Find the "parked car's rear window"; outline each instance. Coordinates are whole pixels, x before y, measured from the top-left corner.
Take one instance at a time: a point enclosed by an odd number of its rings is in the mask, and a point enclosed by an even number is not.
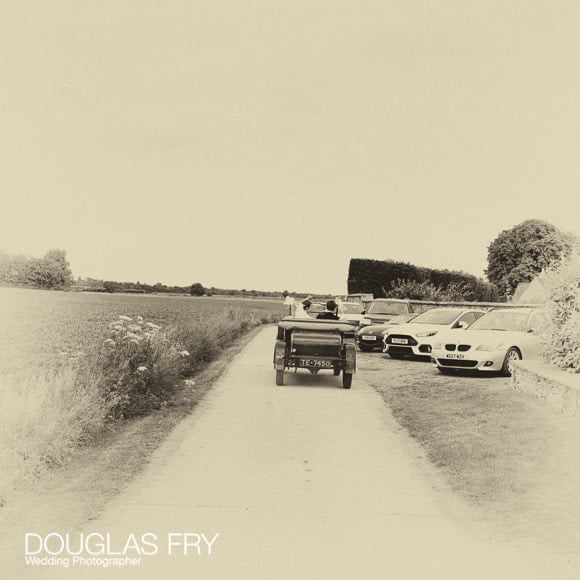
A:
[[[470,330],[493,330],[516,331],[527,331],[528,325],[529,314],[525,312],[511,312],[506,310],[502,311],[492,311],[484,315],[470,326]]]
[[[404,303],[394,302],[372,302],[367,311],[368,314],[390,314],[395,315],[400,314],[404,314],[409,312],[408,304]]]
[[[446,309],[435,308],[417,316],[410,322],[413,323],[428,324],[445,325],[449,325],[457,318],[460,313],[459,311]]]
[[[359,314],[361,313],[363,308],[360,304],[352,303],[342,303],[339,308],[339,312],[343,313],[352,314]]]

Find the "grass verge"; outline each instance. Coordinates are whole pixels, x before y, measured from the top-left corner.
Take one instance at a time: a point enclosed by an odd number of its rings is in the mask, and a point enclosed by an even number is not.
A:
[[[89,345],[87,356],[81,352],[63,353],[60,361],[52,368],[42,373],[4,378],[0,384],[0,507],[21,484],[69,461],[77,448],[100,438],[125,420],[146,415],[175,404],[179,393],[196,390],[196,383],[190,378],[204,368],[227,348],[252,329],[275,320],[276,315],[250,310],[229,310],[201,320],[185,320],[165,329],[139,317],[121,316],[110,324],[110,334],[101,345]]]
[[[470,505],[479,519],[489,525],[502,540],[532,541],[580,557],[580,501],[577,491],[580,486],[580,471],[577,460],[580,450],[580,426],[575,419],[556,413],[542,401],[528,394],[513,392],[508,379],[487,377],[439,375],[428,363],[387,360],[382,372],[368,373],[369,381],[382,396],[397,420],[422,447],[431,463],[438,468],[453,491]]]
[[[25,531],[36,530],[39,534],[54,531],[55,521],[60,529],[72,531],[78,529],[101,514],[108,503],[130,484],[133,479],[145,468],[151,456],[173,431],[180,422],[192,413],[222,374],[226,371],[234,357],[239,354],[259,331],[260,327],[255,327],[226,348],[215,360],[196,373],[194,390],[183,384],[173,393],[166,406],[142,416],[115,422],[98,438],[82,446],[76,447],[69,456],[64,468],[48,470],[43,477],[29,482],[18,489],[0,512],[0,557],[7,577],[19,577],[22,571],[21,552],[21,539]]]

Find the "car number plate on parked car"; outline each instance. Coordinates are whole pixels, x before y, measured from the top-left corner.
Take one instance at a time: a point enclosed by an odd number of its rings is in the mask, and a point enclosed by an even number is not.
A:
[[[299,359],[299,366],[306,367],[332,368],[333,366],[332,361],[328,360],[306,359]]]
[[[392,338],[391,340],[392,344],[402,344],[407,345],[408,343],[408,339],[396,338]]]
[[[361,337],[363,341],[375,341],[376,339],[376,337],[374,336],[363,336]]]
[[[464,355],[460,354],[448,354],[447,353],[446,358],[451,359],[464,359],[465,357]]]

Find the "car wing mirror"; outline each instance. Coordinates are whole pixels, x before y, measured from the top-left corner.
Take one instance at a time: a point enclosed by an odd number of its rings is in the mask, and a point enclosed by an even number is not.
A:
[[[362,315],[365,315],[366,313],[365,309],[364,311],[363,309],[361,312]]]

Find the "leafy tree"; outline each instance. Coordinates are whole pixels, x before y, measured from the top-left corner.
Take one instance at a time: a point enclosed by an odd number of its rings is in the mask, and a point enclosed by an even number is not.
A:
[[[50,273],[51,287],[56,288],[61,288],[68,287],[73,283],[73,278],[69,263],[66,258],[66,251],[54,249],[47,252],[43,259],[43,261]]]
[[[531,281],[537,274],[547,268],[557,266],[563,258],[571,254],[572,248],[570,236],[562,233],[553,225],[541,220],[531,219],[500,233],[496,239],[492,241],[488,248],[488,266],[486,272],[487,278],[498,287],[501,293],[506,297],[512,295],[519,283]]]
[[[190,294],[193,296],[202,296],[205,294],[205,290],[202,284],[200,283],[193,283],[190,289]]]

